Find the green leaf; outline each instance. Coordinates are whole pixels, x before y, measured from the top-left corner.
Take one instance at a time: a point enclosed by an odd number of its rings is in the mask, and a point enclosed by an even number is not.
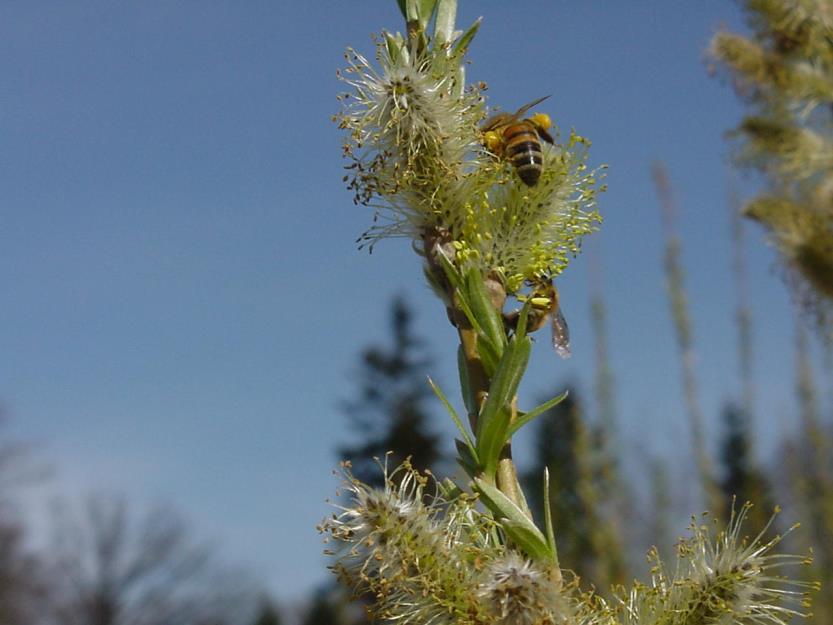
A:
[[[485,335],[495,346],[500,348],[505,347],[507,339],[502,317],[493,304],[485,285],[483,277],[478,268],[473,268],[465,274],[465,291],[472,310]]]
[[[570,391],[566,391],[550,400],[525,413],[519,413],[515,421],[510,424],[508,435],[511,437],[522,427],[534,419],[555,406],[565,399],[568,395]]]
[[[389,57],[395,64],[401,59],[401,42],[394,36],[387,32],[384,33],[386,47]]]
[[[513,521],[504,520],[501,525],[508,537],[532,558],[538,561],[545,561],[549,562],[553,561],[553,555],[547,542],[540,530],[530,521],[523,523],[517,523]]]
[[[494,373],[500,358],[498,350],[490,341],[479,325],[467,301],[462,297],[458,297],[457,304],[463,312],[474,330],[477,334],[478,342],[478,352],[487,374],[490,378]]]
[[[421,31],[424,31],[434,12],[438,0],[404,0],[405,8],[403,13],[407,24],[418,23]],[[402,2],[400,1],[400,10],[402,7]]]
[[[528,299],[524,304],[519,313],[519,315],[515,329],[515,335],[521,338],[525,337],[527,335],[528,321],[528,316],[531,303]]]
[[[437,483],[441,494],[445,500],[450,502],[459,498],[465,492],[453,481],[446,477],[440,482]]]
[[[472,455],[476,456],[473,442],[467,431],[465,426],[458,414],[442,391],[433,381],[429,376],[428,382],[434,392],[443,404],[451,416],[461,435],[465,443],[471,449]]]
[[[438,0],[437,7],[434,31],[434,38],[436,42],[441,45],[449,42],[453,33],[456,19],[457,5],[457,0]]]
[[[515,395],[528,363],[532,343],[528,337],[521,339],[513,336],[503,355],[492,379],[488,395],[478,416],[476,438],[476,447],[480,461],[487,475],[494,476],[501,450],[508,439],[508,431],[511,417],[510,404]]]
[[[482,17],[476,20],[471,27],[465,31],[454,46],[453,53],[456,56],[462,56],[466,54],[469,44],[476,34],[480,26],[482,19]]]
[[[543,498],[542,498],[544,509],[546,537],[553,559],[554,564],[558,567],[558,558],[556,545],[553,525],[550,499],[549,476],[548,468],[544,466],[543,487]]]
[[[462,277],[457,269],[444,255],[440,254],[438,258],[451,284],[455,287],[456,303],[467,319],[478,336],[478,351],[487,374],[491,377],[494,373],[503,350],[496,347],[482,327],[471,305],[471,299],[468,294]]]
[[[501,323],[500,333],[495,332],[493,327],[489,333],[481,324],[480,317],[472,304],[472,298],[467,287],[467,280],[461,275],[459,271],[444,254],[438,254],[437,258],[445,273],[451,285],[455,288],[456,304],[465,316],[478,336],[478,351],[487,374],[491,377],[494,373],[501,355],[506,338],[502,326],[502,320],[493,306],[489,306],[492,312]],[[497,344],[491,335],[499,335],[500,339]],[[480,284],[485,293],[485,288],[481,278]],[[489,323],[494,324],[496,320],[492,319]]]
[[[455,439],[455,446],[458,453],[457,462],[471,478],[478,474],[479,470],[479,463],[475,452],[468,447],[464,442],[459,439]]]
[[[481,336],[486,337],[473,312],[467,299],[458,288],[457,293],[458,297],[456,303],[463,312],[474,330]]]
[[[481,334],[478,337],[478,352],[487,375],[492,379],[497,369],[501,356],[497,349],[488,339],[485,335]]]
[[[405,10],[404,14],[407,23],[410,24],[414,22],[419,22],[419,0],[405,0]]]
[[[500,453],[506,441],[506,428],[511,416],[508,408],[503,407],[488,413],[488,419],[482,412],[477,422],[479,433],[476,438],[476,449],[482,462],[482,469],[486,475],[493,478],[496,474]]]
[[[435,255],[441,265],[448,279],[452,286],[458,289],[462,287],[462,277],[458,269],[444,253],[441,252]]]
[[[417,0],[418,4],[419,20],[423,30],[425,29],[435,11],[438,0]]]
[[[405,19],[407,22],[408,16],[407,18],[406,0],[396,0],[404,20]]]
[[[473,394],[471,387],[469,376],[468,367],[463,346],[459,345],[457,353],[458,372],[463,399],[468,415],[476,415],[478,411],[476,399]]]
[[[480,493],[482,502],[493,514],[507,536],[529,556],[537,561],[553,561],[553,554],[544,536],[533,522],[517,505],[498,489],[484,480],[476,477],[473,481],[476,490]]]

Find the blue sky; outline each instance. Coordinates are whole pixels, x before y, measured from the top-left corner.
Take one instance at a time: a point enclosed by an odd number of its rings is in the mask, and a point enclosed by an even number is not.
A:
[[[328,118],[337,110],[335,73],[347,45],[372,54],[371,33],[401,28],[396,2],[162,2],[77,1],[0,4],[0,315],[0,400],[7,406],[12,434],[35,443],[40,457],[54,468],[54,477],[28,496],[34,521],[42,525],[46,502],[55,495],[107,490],[127,493],[141,504],[160,499],[174,503],[191,519],[198,534],[215,538],[226,558],[252,567],[281,599],[296,598],[326,577],[316,524],[328,511],[323,500],[334,492],[334,450],[347,436],[337,402],[352,395],[351,374],[362,346],[385,338],[388,304],[393,293],[404,294],[417,312],[416,324],[438,358],[437,378],[453,391],[454,332],[423,283],[418,260],[405,241],[382,242],[372,256],[356,250],[354,239],[369,225],[370,211],[353,205],[341,182],[340,135]],[[736,4],[725,2],[461,2],[459,25],[485,18],[471,49],[470,79],[488,81],[490,101],[510,110],[540,95],[553,94],[545,106],[564,130],[572,126],[592,140],[591,162],[610,165],[601,207],[606,223],[586,246],[600,261],[610,318],[611,347],[623,437],[630,447],[660,452],[686,439],[678,371],[661,270],[662,238],[649,167],[656,158],[666,162],[678,201],[704,408],[712,416],[737,389],[727,206],[727,148],[723,135],[743,112],[728,84],[707,75],[703,50],[717,26],[743,27]],[[786,426],[777,419],[792,410],[792,316],[787,295],[757,228],[747,231],[763,441]],[[559,284],[573,335],[573,359],[561,363],[546,348],[535,350],[527,397],[576,379],[587,389],[592,372],[593,344],[588,317],[588,254],[573,264]]]

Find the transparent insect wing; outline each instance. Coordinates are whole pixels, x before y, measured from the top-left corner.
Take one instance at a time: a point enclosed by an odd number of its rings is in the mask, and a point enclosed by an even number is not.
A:
[[[551,313],[552,342],[555,350],[560,357],[565,359],[570,357],[571,353],[569,329],[567,322],[559,306],[556,310]]]
[[[514,120],[516,116],[510,113],[502,112],[494,115],[485,121],[482,125],[482,130],[485,131],[493,130]]]
[[[548,95],[537,99],[519,108],[513,116],[515,118],[519,118],[532,108],[552,96]]]
[[[533,107],[552,96],[548,95],[537,99],[523,106],[513,113],[503,112],[497,113],[486,120],[481,127],[484,130],[491,130],[503,125],[506,125],[520,118]]]

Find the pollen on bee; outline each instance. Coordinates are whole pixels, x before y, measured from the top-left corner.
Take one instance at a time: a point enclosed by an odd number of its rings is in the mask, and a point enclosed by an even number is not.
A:
[[[502,141],[498,133],[494,131],[488,131],[484,133],[484,141],[487,148],[491,151],[496,153],[501,149]]]
[[[545,113],[535,113],[531,118],[534,124],[546,130],[548,130],[552,125],[551,119],[549,115]]]

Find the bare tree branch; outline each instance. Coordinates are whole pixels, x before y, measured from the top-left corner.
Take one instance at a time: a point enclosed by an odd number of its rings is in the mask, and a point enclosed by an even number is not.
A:
[[[64,505],[55,517],[52,575],[55,591],[51,604],[52,621],[57,625],[231,625],[250,620],[256,605],[257,589],[245,575],[231,574],[214,562],[209,546],[192,539],[187,524],[169,507],[156,507],[138,519],[132,517],[125,500],[120,497],[97,495],[87,500],[79,513]]]

